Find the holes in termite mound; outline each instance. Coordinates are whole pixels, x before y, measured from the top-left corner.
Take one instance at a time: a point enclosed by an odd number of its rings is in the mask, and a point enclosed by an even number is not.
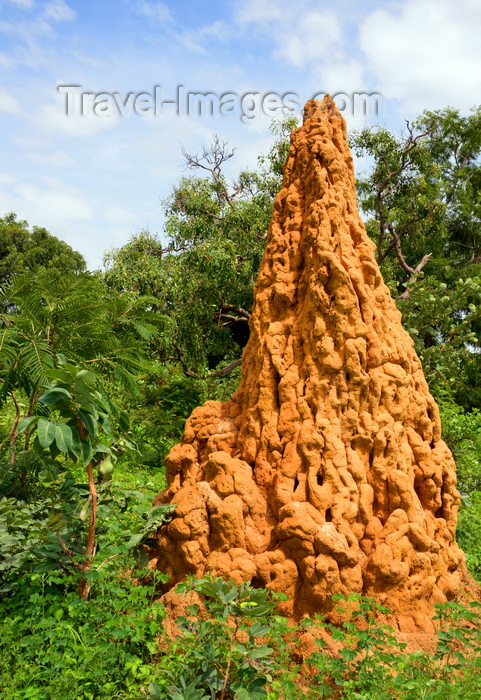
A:
[[[297,489],[299,485],[299,481],[297,477],[297,475],[294,480],[294,484],[293,491],[295,492]]]
[[[324,482],[324,479],[322,473],[318,473],[317,476],[317,482],[318,486],[323,486]]]
[[[331,508],[327,508],[325,514],[325,521],[328,522],[332,522],[332,512]]]

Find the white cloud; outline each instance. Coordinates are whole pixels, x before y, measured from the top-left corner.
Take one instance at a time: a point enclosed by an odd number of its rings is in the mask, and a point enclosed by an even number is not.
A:
[[[17,213],[21,219],[27,219],[31,225],[45,226],[52,234],[66,241],[75,249],[78,245],[80,236],[85,237],[88,230],[89,222],[93,219],[94,211],[80,191],[58,180],[42,185],[31,182],[22,182],[5,174],[6,178],[0,172],[0,216],[7,212],[13,211]]]
[[[263,25],[272,22],[277,24],[281,23],[285,18],[286,11],[288,7],[288,3],[281,0],[273,4],[270,0],[248,0],[245,2],[240,2],[237,14],[237,19],[244,24],[252,24]]]
[[[282,35],[285,31],[282,44],[279,40],[279,46],[275,54],[286,59],[295,66],[302,66],[313,60],[328,56],[333,46],[341,40],[341,30],[337,19],[332,12],[309,12],[303,13],[285,27]]]
[[[323,65],[319,70],[320,82],[324,90],[332,95],[338,93],[351,94],[354,92],[360,92],[364,90],[366,86],[363,65],[357,60],[352,59],[345,62],[334,63],[327,65]]]
[[[60,150],[46,151],[40,151],[31,152],[27,155],[32,161],[42,163],[43,166],[50,166],[55,169],[62,168],[66,168],[74,166],[76,163],[75,159],[66,152]]]
[[[14,96],[1,87],[0,88],[0,112],[5,112],[17,115],[21,113],[21,108],[19,103]]]
[[[162,25],[171,24],[173,21],[172,15],[167,5],[161,2],[148,2],[144,1],[137,4],[137,9],[139,13],[151,20],[161,24]]]
[[[195,30],[191,30],[176,34],[177,37],[185,47],[192,50],[200,53],[207,54],[209,49],[206,46],[211,39],[224,43],[228,40],[229,31],[227,25],[221,21],[217,21],[213,23]]]
[[[370,14],[360,26],[360,44],[368,59],[369,65],[385,98],[393,98],[418,111],[428,107],[433,108],[450,105],[461,108],[467,108],[480,101],[481,89],[481,44],[479,40],[479,27],[481,23],[481,5],[478,0],[459,0],[455,3],[450,0],[406,0],[398,12],[378,10]]]
[[[274,55],[295,66],[302,67],[321,58],[329,58],[333,51],[337,53],[342,36],[340,24],[335,14],[330,10],[313,10],[310,2],[303,0],[293,3],[289,0],[280,0],[274,4],[266,0],[248,0],[239,6],[236,16],[237,21],[246,28],[248,27],[265,36],[275,46]]]
[[[12,174],[8,173],[4,173],[0,172],[0,185],[11,185],[16,184],[17,180]]]
[[[52,220],[52,213],[55,212],[55,220],[88,219],[93,217],[93,209],[81,195],[70,192],[60,182],[56,188],[51,187],[44,188],[37,184],[31,183],[17,183],[14,188],[14,193],[22,203],[22,211],[32,210],[36,212],[34,218],[43,221],[47,221]]]
[[[33,8],[34,4],[34,0],[6,0],[22,9],[26,10],[30,10]]]
[[[97,116],[93,115],[83,116],[76,110],[72,116],[66,116],[65,104],[58,101],[56,104],[45,104],[39,107],[31,117],[32,123],[42,131],[52,134],[63,135],[82,139],[94,136],[100,132],[110,129],[116,126],[119,121],[119,117],[115,116]]]
[[[0,32],[13,36],[17,36],[22,42],[26,44],[32,49],[39,38],[50,36],[54,35],[54,25],[59,22],[75,20],[76,14],[63,0],[52,0],[40,5],[25,5],[26,9],[38,8],[38,12],[32,14],[29,18],[22,21],[9,22],[5,21],[0,22]]]
[[[136,213],[128,210],[124,208],[116,206],[108,206],[105,211],[105,215],[106,219],[112,222],[120,224],[124,226],[128,226],[133,227],[138,223],[138,217]]]
[[[70,8],[63,0],[54,0],[45,4],[43,15],[44,15],[45,19],[50,19],[55,22],[68,21],[72,21],[75,19],[76,15],[75,11]]]
[[[7,68],[12,66],[14,62],[11,57],[7,56],[7,54],[3,53],[0,52],[0,67],[5,68]]]

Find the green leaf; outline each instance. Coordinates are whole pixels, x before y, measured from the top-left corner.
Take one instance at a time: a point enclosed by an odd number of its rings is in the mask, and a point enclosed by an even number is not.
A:
[[[91,415],[95,417],[98,415],[97,408],[95,404],[92,400],[87,400],[84,396],[76,396],[77,403],[82,406],[82,410],[86,411]]]
[[[47,369],[42,373],[49,378],[63,382],[71,386],[73,382],[73,378],[71,373],[63,369],[57,368],[52,369]]]
[[[97,422],[95,418],[91,414],[84,410],[80,409],[79,413],[83,423],[87,431],[92,438],[96,436],[98,428],[97,427]]]
[[[86,440],[82,440],[82,457],[83,465],[86,466],[92,461],[93,455],[93,449],[91,443]]]
[[[72,426],[68,426],[71,428],[72,438],[72,442],[71,451],[77,459],[81,458],[83,454],[82,443],[79,432],[77,428]]]
[[[98,444],[93,446],[93,449],[95,453],[99,452],[101,453],[112,454],[112,451],[110,447],[103,444]]]
[[[111,424],[109,418],[106,416],[100,416],[99,418],[99,422],[103,430],[107,435],[111,435]]]
[[[73,389],[73,393],[77,396],[81,396],[90,402],[96,401],[95,400],[94,394],[97,392],[93,392],[91,388],[86,385],[82,382],[75,382]]]
[[[48,405],[52,404],[62,399],[66,398],[72,400],[72,395],[67,390],[60,387],[54,387],[47,390],[40,396],[39,401]]]
[[[20,433],[27,429],[28,428],[34,423],[38,421],[38,416],[30,416],[28,417],[23,419],[20,423],[18,427],[18,432]]]
[[[96,379],[95,375],[91,372],[83,369],[77,372],[76,377],[78,379],[80,379],[87,383],[93,385],[95,388],[96,384]]]
[[[138,533],[131,536],[126,545],[126,546],[128,550],[137,545],[144,537],[146,535],[142,532],[143,533]]]
[[[86,501],[82,507],[80,512],[79,515],[80,520],[83,522],[87,519],[87,515],[89,510],[90,502],[90,496]]]
[[[56,432],[57,427],[55,422],[48,421],[48,420],[42,417],[38,421],[38,438],[40,445],[44,448],[49,447],[55,438]]]
[[[130,426],[130,422],[128,412],[124,409],[123,408],[120,412],[119,417],[119,427],[122,432],[125,432],[129,430]]]
[[[67,363],[62,363],[63,365],[63,369],[65,369],[70,375],[74,380],[76,376],[78,371],[78,369],[75,365],[65,362]]]
[[[148,691],[150,695],[151,698],[162,698],[161,690],[158,684],[154,682],[151,682],[148,687]]]
[[[65,424],[60,424],[56,426],[55,441],[58,448],[61,452],[67,453],[72,450],[73,443],[72,432],[71,428]]]

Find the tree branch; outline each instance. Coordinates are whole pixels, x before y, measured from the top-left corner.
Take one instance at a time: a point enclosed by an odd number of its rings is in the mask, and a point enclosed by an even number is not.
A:
[[[228,375],[231,371],[242,363],[242,358],[235,360],[220,370],[217,370],[210,373],[209,377],[224,377]]]
[[[11,391],[11,395],[15,408],[15,417],[9,435],[9,463],[12,464],[15,462],[15,446],[18,435],[17,428],[20,420],[21,410],[16,397],[14,391]]]
[[[247,311],[241,307],[236,307],[232,305],[227,304],[223,304],[220,308],[221,308],[221,312],[224,311],[232,311],[236,312],[242,316],[246,319],[250,319],[251,314]],[[222,312],[220,315],[223,316]]]
[[[410,287],[412,287],[415,282],[418,275],[430,259],[432,253],[426,254],[414,269],[406,285],[406,287],[403,293],[397,297],[397,300],[405,299],[409,298],[410,291]]]
[[[234,155],[236,149],[229,150],[227,142],[220,140],[218,135],[216,134],[213,139],[212,145],[208,148],[204,145],[201,156],[197,152],[189,153],[183,148],[182,154],[186,162],[187,167],[191,169],[200,168],[209,172],[216,183],[219,187],[227,203],[231,204],[233,200],[242,188],[238,185],[230,193],[221,174],[221,166]]]
[[[59,542],[62,547],[62,548],[69,558],[72,564],[79,569],[83,573],[84,570],[83,565],[73,559],[74,553],[71,549],[68,548],[68,547],[61,537],[59,532],[57,531],[56,535]]]
[[[241,358],[233,361],[224,367],[219,370],[215,370],[211,372],[206,377],[198,374],[189,369],[185,361],[181,355],[174,357],[170,357],[164,358],[167,360],[179,362],[182,367],[185,376],[200,379],[204,379],[214,377],[224,377],[228,375],[235,367],[239,366],[242,362]]]

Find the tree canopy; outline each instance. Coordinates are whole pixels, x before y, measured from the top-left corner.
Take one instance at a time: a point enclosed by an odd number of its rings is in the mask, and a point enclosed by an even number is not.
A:
[[[165,202],[167,245],[163,247],[158,238],[146,232],[137,235],[123,248],[109,252],[105,258],[107,284],[114,289],[156,296],[158,310],[170,318],[169,334],[165,334],[158,358],[179,363],[187,375],[200,376],[215,374],[222,376],[240,362],[241,351],[248,338],[248,320],[253,299],[253,289],[264,247],[274,197],[280,186],[284,161],[288,143],[287,137],[296,121],[290,120],[273,125],[275,141],[268,155],[261,157],[258,172],[242,171],[234,181],[229,183],[223,172],[223,166],[235,152],[216,137],[211,146],[200,153],[184,153],[187,167],[194,171],[193,175],[181,179]]]
[[[398,137],[384,128],[365,129],[351,137],[351,145],[358,154],[369,155],[373,160],[372,172],[358,179],[358,194],[361,208],[365,215],[367,230],[377,247],[377,259],[384,277],[398,303],[406,326],[413,336],[432,390],[439,396],[449,396],[468,408],[481,406],[481,322],[481,108],[466,116],[451,108],[432,112],[425,112]]]
[[[83,272],[86,268],[86,264],[82,255],[72,249],[69,245],[52,235],[44,228],[35,226],[30,230],[27,221],[19,220],[14,213],[10,213],[0,220],[0,284],[17,274],[24,272],[36,272],[40,270],[49,270],[56,280],[63,274],[70,272]]]

